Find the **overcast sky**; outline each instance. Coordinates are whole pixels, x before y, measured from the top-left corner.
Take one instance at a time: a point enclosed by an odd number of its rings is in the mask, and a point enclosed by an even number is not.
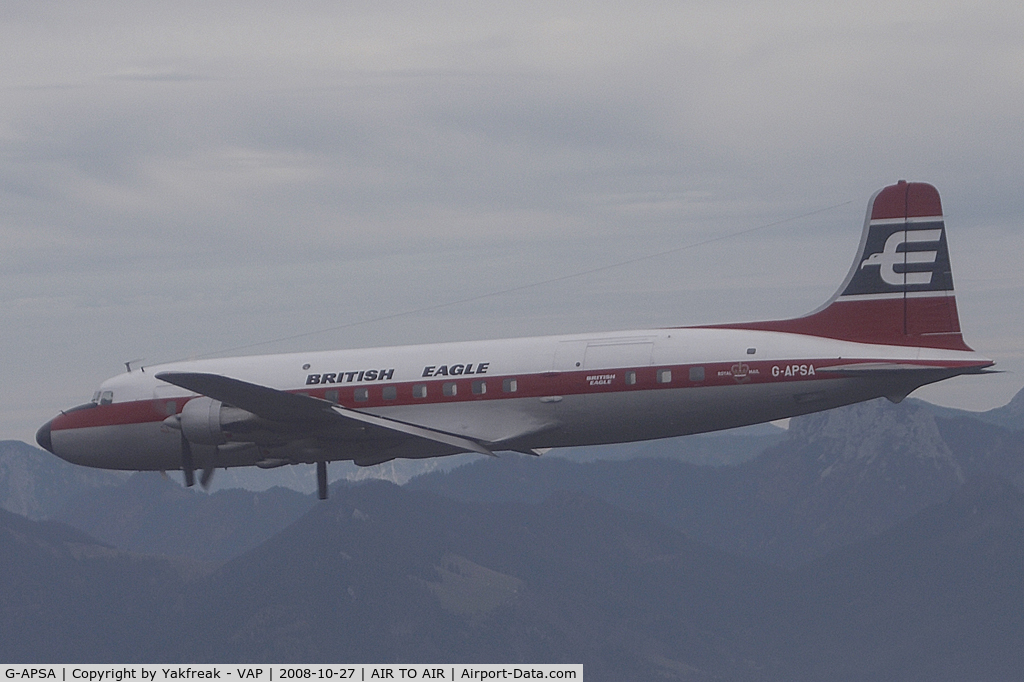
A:
[[[461,3],[59,2],[5,0],[0,9],[0,437],[32,441],[35,429],[62,409],[87,401],[99,383],[136,358],[147,364],[209,354],[272,352],[749,320],[802,315],[835,291],[853,259],[869,194],[901,178],[934,183],[942,194],[962,324],[968,343],[996,360],[1007,374],[957,379],[915,394],[945,405],[982,410],[1003,404],[1024,385],[1024,192],[1024,7],[1018,2],[801,2]],[[474,297],[668,251],[638,263],[383,321],[344,325]]]

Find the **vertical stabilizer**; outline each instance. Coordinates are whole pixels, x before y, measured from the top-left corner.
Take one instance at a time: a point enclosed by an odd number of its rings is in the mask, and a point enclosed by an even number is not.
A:
[[[939,194],[931,184],[900,182],[879,191],[870,199],[857,257],[839,290],[824,306],[805,316],[795,319],[724,326],[792,332],[867,343],[963,350],[972,350],[963,342],[957,313],[949,255]]]

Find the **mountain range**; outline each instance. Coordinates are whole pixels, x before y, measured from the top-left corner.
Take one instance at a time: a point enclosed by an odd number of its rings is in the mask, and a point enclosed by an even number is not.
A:
[[[700,466],[674,454],[707,448],[664,443],[668,456],[652,455],[659,443],[647,444],[633,460],[607,451],[564,458],[505,456],[419,476],[401,487],[385,481],[337,482],[323,504],[292,490],[197,492],[154,474],[74,484],[57,500],[35,502],[20,492],[35,518],[0,511],[0,660],[7,662],[353,661],[366,662],[583,662],[587,679],[773,680],[778,679],[1018,679],[1024,667],[1024,476],[1018,397],[983,419],[914,401],[870,403],[791,420],[790,429],[708,437],[749,441],[755,454],[732,453],[732,466]],[[36,490],[56,490],[62,485],[39,474]]]
[[[342,487],[285,531],[215,569],[115,550],[63,525],[0,513],[1,659],[7,662],[295,662],[307,661],[411,662],[583,662],[587,679],[735,679],[1014,679],[1024,663],[1021,566],[1024,559],[1024,495],[1000,478],[970,480],[947,500],[868,540],[788,571],[718,551],[648,518],[578,493],[558,492],[539,504],[460,502],[382,482]]]
[[[524,457],[481,460],[447,473],[427,473],[407,485],[462,500],[510,500],[538,502],[557,490],[583,491],[625,509],[642,513],[716,547],[762,561],[792,568],[841,546],[866,539],[949,497],[970,476],[996,474],[1024,487],[1024,443],[1019,432],[966,416],[944,417],[925,403],[892,404],[878,400],[793,419],[784,439],[766,448],[756,458],[732,467],[702,467],[675,460],[652,457],[623,462],[603,461],[582,465],[552,458],[537,461]]]
[[[0,445],[0,508],[34,519],[47,518],[61,508],[67,495],[73,491],[78,492],[94,491],[120,485],[128,477],[120,473],[72,466],[44,451],[19,441],[1,440]]]

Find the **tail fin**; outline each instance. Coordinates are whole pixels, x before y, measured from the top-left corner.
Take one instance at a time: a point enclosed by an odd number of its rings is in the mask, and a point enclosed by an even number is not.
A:
[[[841,287],[825,305],[809,314],[795,319],[734,325],[728,327],[790,332],[867,343],[972,351],[963,341],[957,313],[949,256],[939,194],[930,184],[900,182],[875,193],[869,202],[858,255]]]

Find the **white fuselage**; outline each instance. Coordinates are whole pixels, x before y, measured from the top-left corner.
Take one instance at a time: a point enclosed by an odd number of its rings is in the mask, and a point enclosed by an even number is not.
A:
[[[527,451],[555,447],[636,441],[718,430],[798,415],[883,396],[898,400],[919,386],[991,363],[970,351],[856,343],[800,334],[738,329],[678,328],[211,359],[140,368],[105,381],[96,407],[66,413],[52,423],[52,451],[65,459],[88,466],[133,470],[173,470],[181,464],[180,433],[165,422],[196,394],[155,378],[158,372],[198,372],[216,374],[288,392],[301,393],[357,410],[471,439],[495,450]],[[365,464],[397,457],[428,457],[464,451],[458,447],[407,439],[379,440],[354,431],[297,433],[294,427],[276,432],[272,425],[254,432],[225,433],[221,445],[198,449],[197,467],[243,466],[269,460],[300,462],[348,459]]]

